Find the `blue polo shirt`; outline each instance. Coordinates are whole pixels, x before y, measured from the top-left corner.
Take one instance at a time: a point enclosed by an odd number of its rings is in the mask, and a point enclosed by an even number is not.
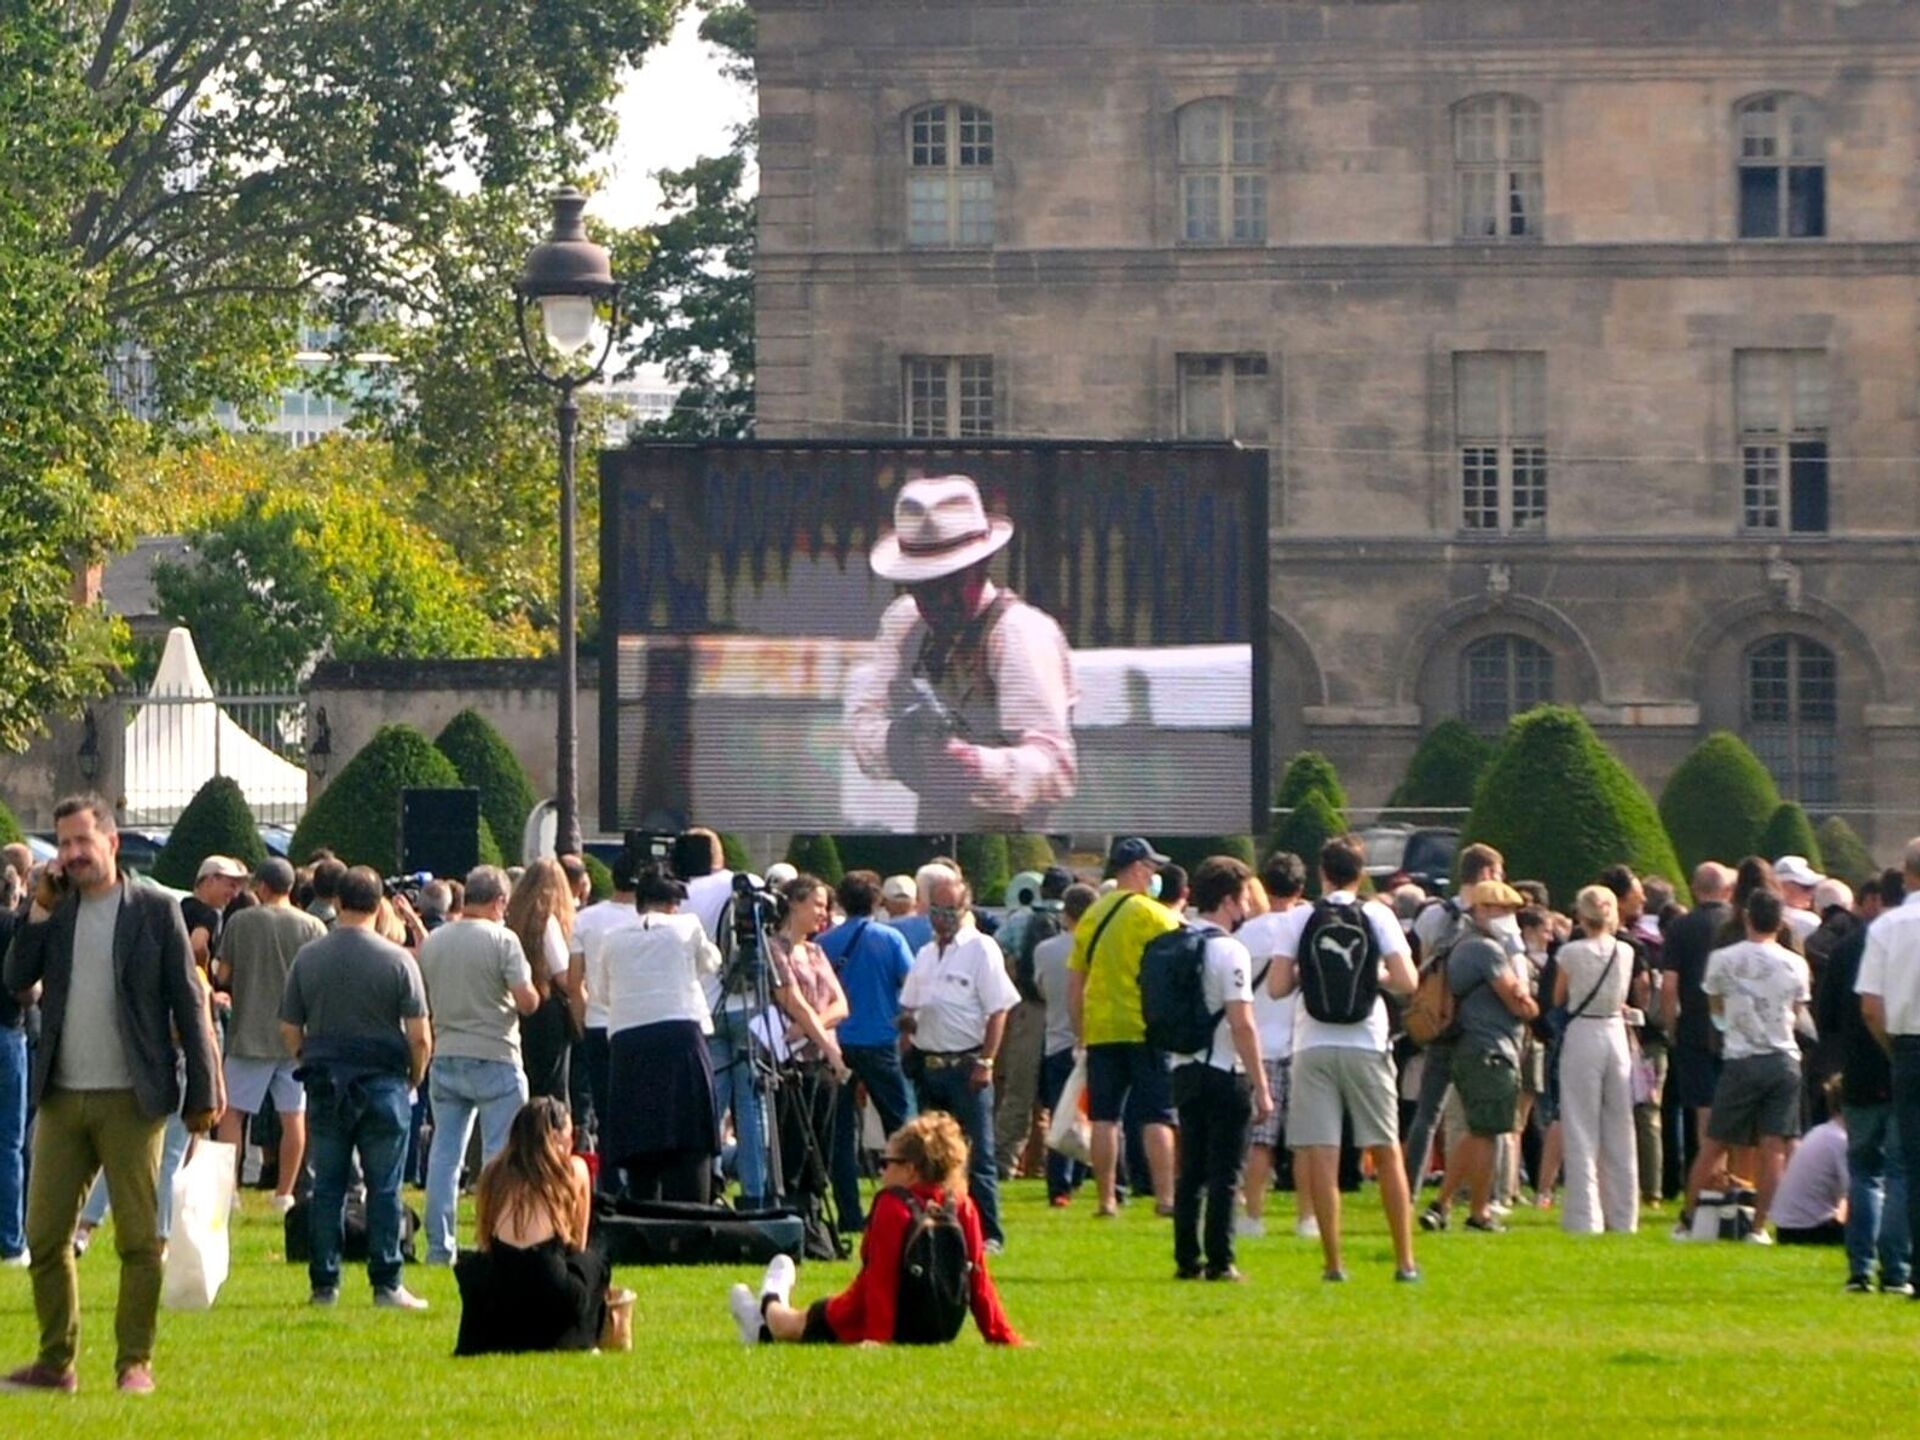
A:
[[[850,1015],[837,1029],[837,1038],[843,1046],[878,1047],[895,1045],[897,1038],[895,1022],[899,1009],[899,992],[912,966],[914,954],[898,929],[866,917],[850,919],[822,934],[817,941],[837,973],[848,1000]]]

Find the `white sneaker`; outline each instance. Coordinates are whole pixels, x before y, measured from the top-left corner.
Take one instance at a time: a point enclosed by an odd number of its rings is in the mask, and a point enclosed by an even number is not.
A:
[[[17,1268],[29,1268],[31,1261],[30,1252],[24,1248],[17,1254],[0,1260],[0,1267]]]
[[[759,1344],[763,1321],[760,1306],[749,1287],[743,1283],[735,1283],[729,1291],[729,1310],[736,1322],[741,1340],[745,1345],[752,1346]]]
[[[1311,1214],[1304,1214],[1297,1219],[1295,1227],[1295,1235],[1299,1238],[1316,1240],[1320,1238],[1320,1231],[1316,1217]]]
[[[1771,1246],[1775,1244],[1774,1238],[1763,1229],[1753,1229],[1744,1236],[1744,1243],[1767,1246]]]
[[[1236,1238],[1264,1238],[1266,1231],[1263,1219],[1244,1215],[1236,1216],[1234,1230]]]
[[[1509,1218],[1512,1212],[1511,1207],[1506,1204],[1492,1201],[1489,1205],[1489,1212],[1494,1218],[1503,1219]]]
[[[759,1293],[761,1299],[771,1297],[783,1306],[788,1305],[796,1276],[796,1268],[791,1256],[783,1254],[777,1256],[768,1264]],[[756,1304],[756,1315],[760,1307]]]
[[[292,1195],[275,1194],[272,1198],[271,1204],[275,1214],[283,1217],[294,1208],[296,1201]]]
[[[393,1309],[416,1312],[424,1312],[430,1308],[430,1302],[413,1294],[401,1284],[390,1289],[376,1290],[373,1295],[374,1308]]]

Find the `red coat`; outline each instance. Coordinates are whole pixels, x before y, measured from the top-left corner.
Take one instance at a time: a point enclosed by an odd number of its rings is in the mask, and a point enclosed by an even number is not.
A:
[[[846,1291],[828,1300],[824,1318],[838,1341],[851,1344],[867,1341],[889,1343],[894,1339],[895,1311],[902,1253],[911,1221],[911,1211],[898,1195],[882,1190],[872,1207],[861,1248],[862,1268]],[[979,1214],[970,1197],[962,1196],[956,1208],[972,1264],[970,1309],[980,1332],[988,1343],[1013,1345],[1021,1343],[1008,1321],[988,1271]],[[945,1201],[944,1191],[938,1186],[915,1184],[911,1192],[924,1204],[936,1207]]]

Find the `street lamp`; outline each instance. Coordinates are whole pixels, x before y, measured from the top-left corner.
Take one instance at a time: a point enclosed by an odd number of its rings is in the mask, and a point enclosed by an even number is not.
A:
[[[578,689],[575,530],[575,455],[578,421],[577,388],[600,376],[618,328],[619,290],[611,272],[608,251],[587,239],[583,219],[586,196],[569,186],[552,194],[552,229],[547,239],[533,248],[515,286],[516,320],[524,353],[537,378],[557,391],[556,414],[560,448],[560,572],[559,631],[561,667],[556,746],[556,855],[580,854],[582,838],[579,814],[576,707]],[[592,347],[597,309],[604,304],[609,312],[599,354],[588,367],[583,358]],[[538,346],[529,329],[528,302],[538,305],[545,346]]]

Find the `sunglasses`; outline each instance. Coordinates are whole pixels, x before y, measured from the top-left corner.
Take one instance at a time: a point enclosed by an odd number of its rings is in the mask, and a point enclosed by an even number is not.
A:
[[[906,1157],[890,1154],[883,1154],[881,1160],[882,1166],[893,1165],[903,1165],[911,1163]]]

